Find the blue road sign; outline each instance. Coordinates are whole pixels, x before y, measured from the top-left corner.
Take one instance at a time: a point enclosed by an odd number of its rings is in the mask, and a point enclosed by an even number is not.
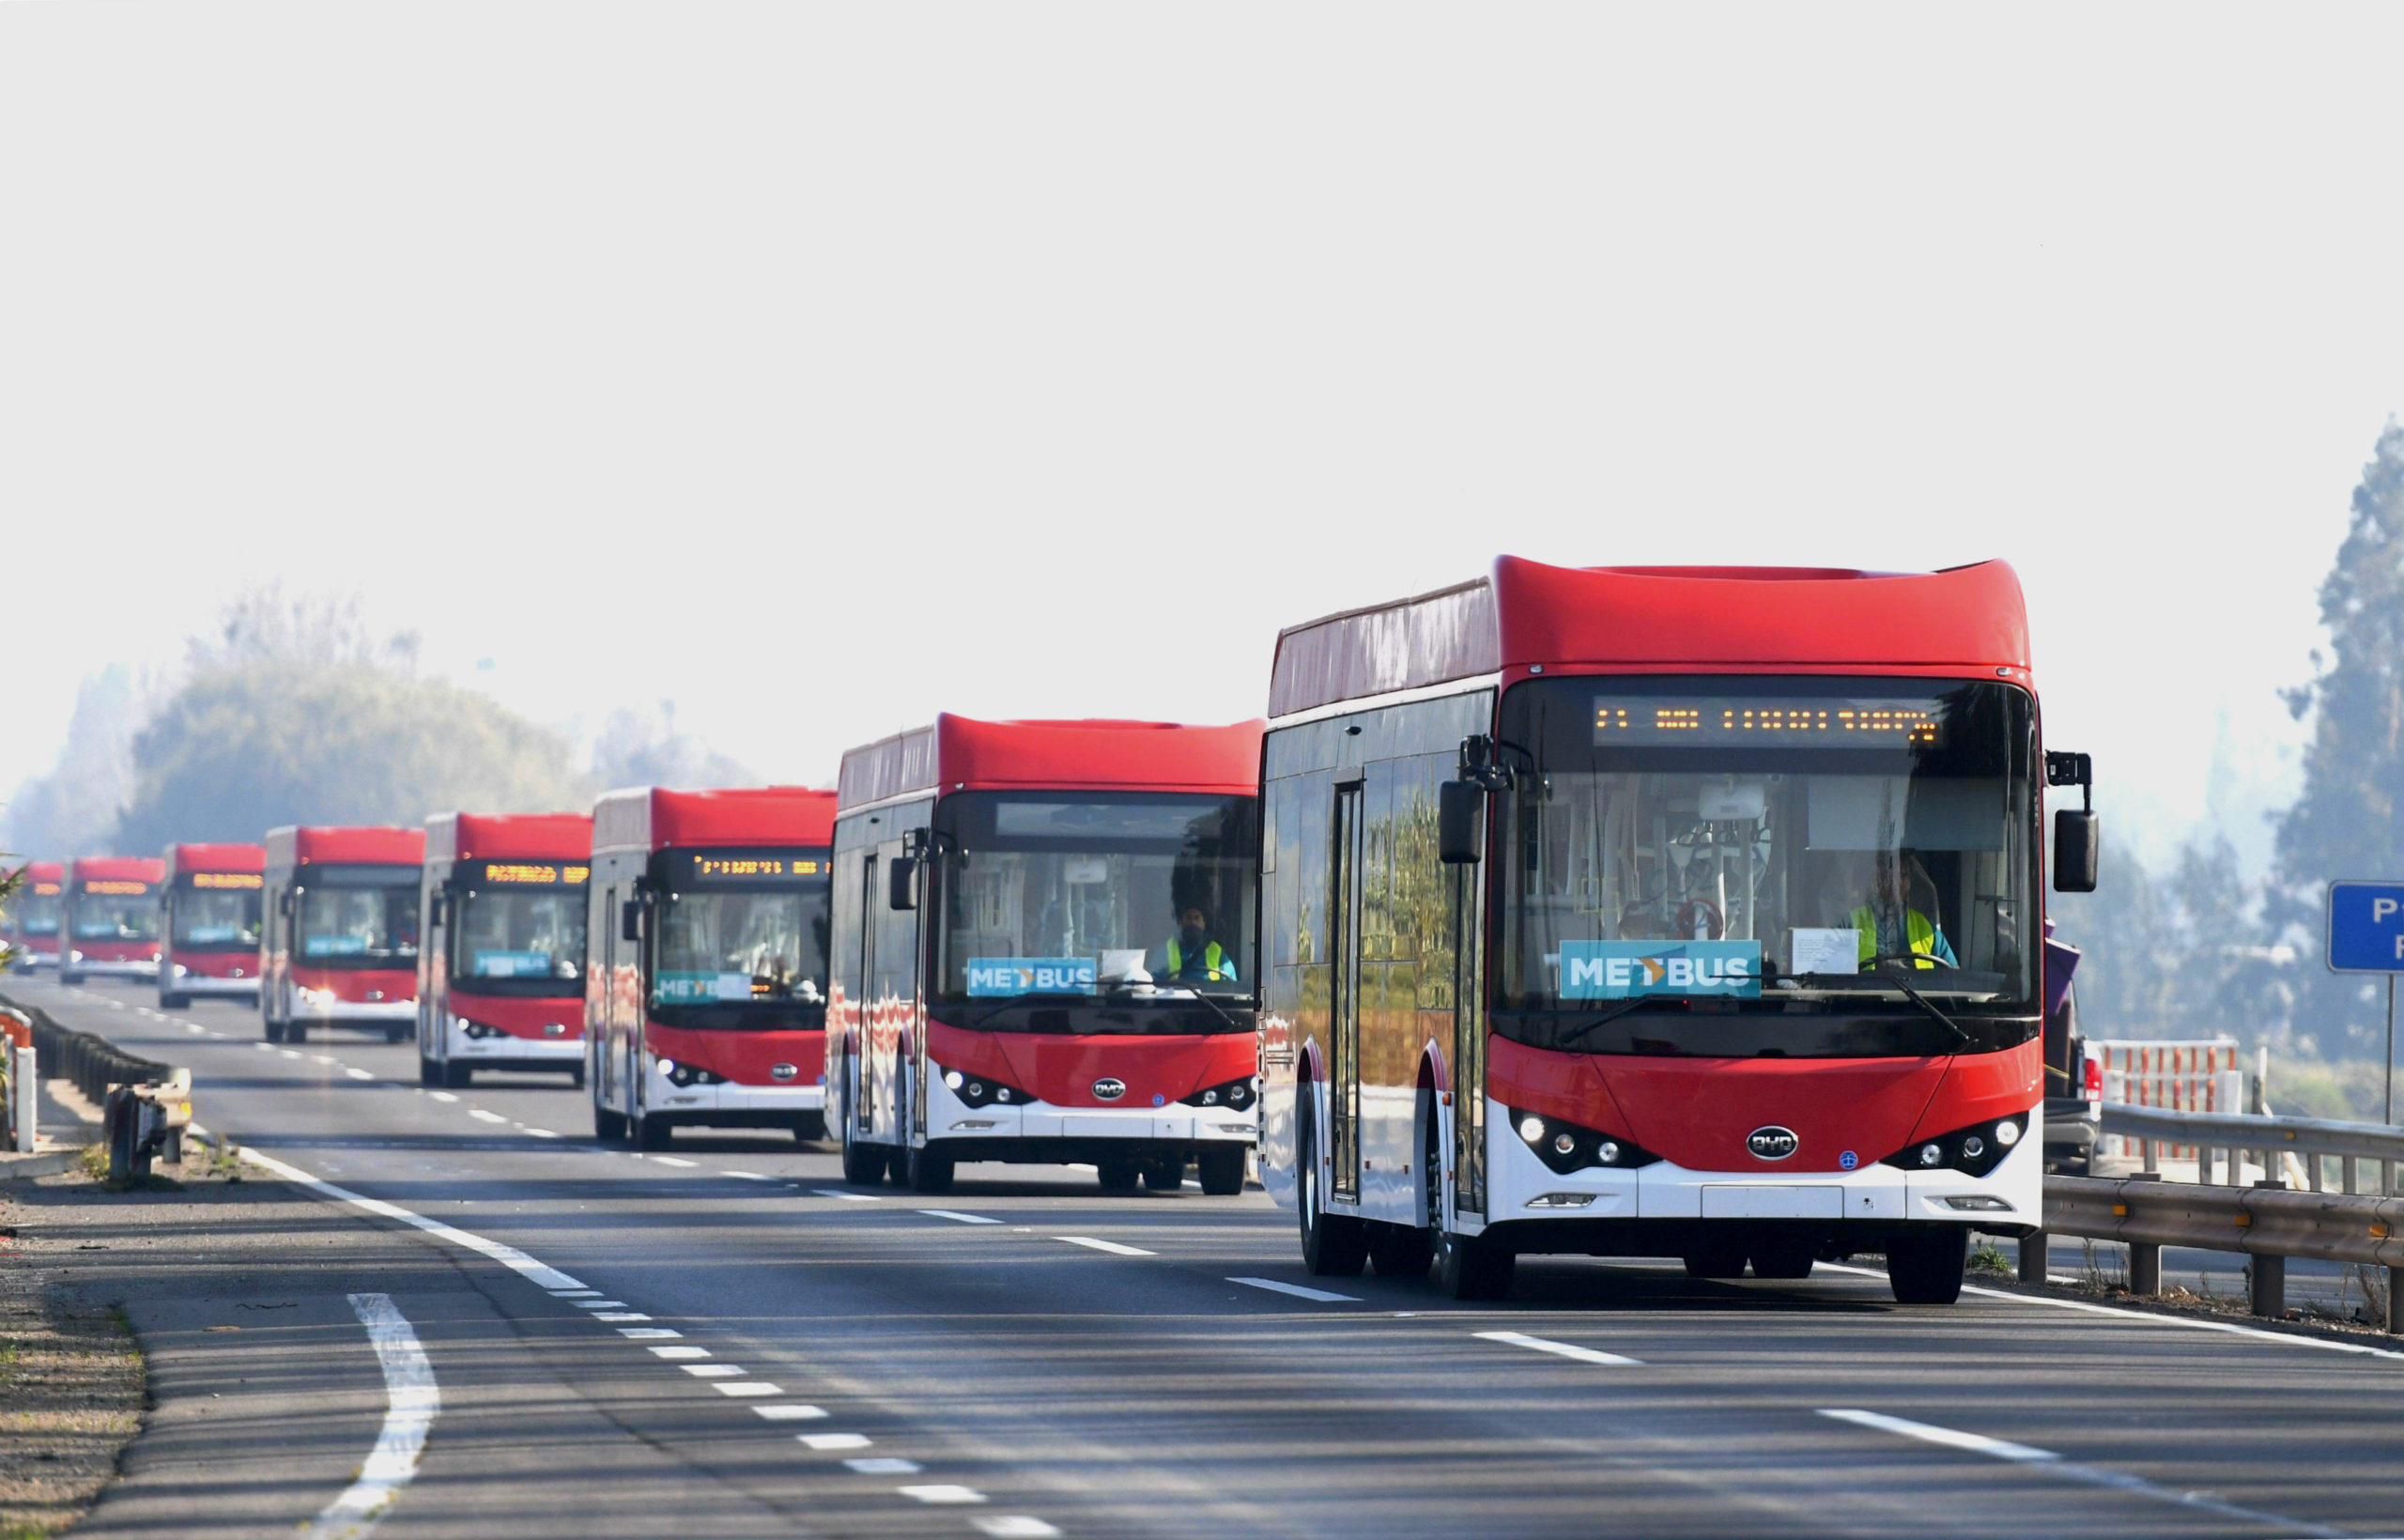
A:
[[[2327,919],[2327,966],[2335,972],[2404,973],[2404,883],[2337,881],[2330,885]]]

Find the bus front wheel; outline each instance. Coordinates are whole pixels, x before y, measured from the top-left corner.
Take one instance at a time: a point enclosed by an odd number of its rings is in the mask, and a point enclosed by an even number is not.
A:
[[[925,1147],[910,1150],[905,1159],[908,1189],[916,1194],[937,1194],[951,1191],[956,1164],[951,1157],[936,1153]]]
[[[1962,1291],[1966,1259],[1966,1229],[1949,1226],[1900,1237],[1888,1242],[1887,1254],[1890,1288],[1898,1303],[1952,1305]]]
[[[882,1181],[886,1157],[884,1148],[857,1140],[846,1140],[842,1146],[841,1162],[844,1179],[853,1184],[873,1186]]]
[[[1205,1148],[1197,1158],[1198,1177],[1203,1192],[1210,1195],[1236,1195],[1241,1193],[1244,1181],[1245,1149],[1239,1145],[1222,1147]]]
[[[637,1142],[640,1147],[646,1150],[659,1150],[669,1148],[672,1139],[672,1123],[665,1116],[646,1113],[641,1115],[636,1127]]]
[[[1358,1218],[1326,1213],[1321,1203],[1322,1186],[1319,1160],[1313,1130],[1305,1122],[1298,1141],[1297,1178],[1297,1208],[1305,1271],[1316,1276],[1359,1276],[1367,1261],[1366,1239]]]

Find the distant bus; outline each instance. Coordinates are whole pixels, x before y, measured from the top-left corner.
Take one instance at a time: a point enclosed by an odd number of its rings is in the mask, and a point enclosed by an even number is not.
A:
[[[665,1148],[677,1126],[787,1128],[803,1142],[824,1136],[828,867],[835,793],[794,788],[689,791],[639,788],[608,793],[594,807],[586,973],[586,1048],[595,1133],[603,1139],[631,1138],[644,1148]]]
[[[465,1086],[478,1069],[564,1072],[578,1088],[584,1083],[583,1001],[593,819],[583,814],[481,815],[453,812],[427,820],[421,905],[418,1040],[424,1086]]]
[[[1899,1301],[1949,1304],[1961,1289],[1968,1231],[2020,1235],[2042,1224],[2042,787],[2087,780],[2084,756],[2042,754],[2021,587],[2000,562],[1922,575],[1755,568],[1567,569],[1503,557],[1487,579],[1287,629],[1277,643],[1263,772],[1264,1182],[1294,1211],[1310,1271],[1428,1273],[1456,1297],[1500,1298],[1522,1253],[1678,1257],[1699,1278],[1801,1279],[1822,1259],[1880,1254]],[[2062,850],[2093,837],[2092,814],[2063,809]]]
[[[22,866],[22,886],[0,915],[0,936],[18,948],[16,965],[27,970],[57,964],[66,867],[62,863],[35,861]]]
[[[164,871],[159,859],[143,857],[79,857],[68,863],[63,897],[61,982],[77,983],[91,975],[130,978],[156,978],[161,956],[159,887]]]
[[[856,1182],[890,1177],[921,1193],[945,1191],[959,1162],[1092,1163],[1105,1191],[1178,1190],[1195,1163],[1206,1193],[1238,1194],[1258,1126],[1254,945],[1260,723],[1214,728],[1123,721],[983,722],[944,715],[931,726],[851,751],[842,762],[836,841],[834,1000],[844,1175]]]
[[[301,1042],[314,1026],[344,1026],[380,1035],[396,1043],[411,1034],[416,1021],[419,901],[425,831],[397,827],[283,826],[266,835],[261,1004],[265,1038],[271,1042]]]
[[[243,843],[177,843],[165,848],[162,897],[165,953],[159,974],[160,1003],[162,1009],[181,1009],[196,996],[237,998],[255,1004],[258,995],[264,859],[262,846]]]

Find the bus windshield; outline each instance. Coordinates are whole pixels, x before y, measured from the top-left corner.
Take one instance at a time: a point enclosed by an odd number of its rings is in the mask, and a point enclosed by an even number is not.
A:
[[[1195,994],[1248,998],[1254,977],[1253,941],[1258,841],[1256,799],[1246,796],[1087,793],[1075,794],[970,793],[948,797],[936,816],[937,847],[943,854],[934,999],[967,1005],[1052,994],[1112,996],[1112,1002],[1191,1000]]]
[[[587,887],[579,884],[537,888],[466,889],[455,896],[450,971],[451,987],[468,993],[556,995],[580,993],[586,949]]]
[[[19,932],[26,936],[54,936],[59,933],[62,901],[58,892],[54,889],[49,892],[24,892],[13,901],[12,907]]]
[[[1502,921],[1498,1010],[1630,1014],[1650,1051],[1678,1051],[1677,1015],[1828,1013],[1926,1019],[1928,1009],[1882,979],[1899,976],[1944,1014],[2027,1014],[2036,996],[2034,722],[2028,695],[2000,683],[1874,679],[1583,677],[1528,682],[1502,701],[1499,750],[1515,784],[1495,797],[1494,892]]]
[[[72,938],[78,941],[100,941],[151,942],[159,939],[158,904],[156,893],[107,894],[87,892],[77,895],[73,911]]]
[[[299,932],[296,962],[307,967],[390,969],[414,966],[418,945],[417,889],[413,886],[307,886],[298,893]]]
[[[666,893],[659,907],[652,996],[655,1008],[738,1004],[823,1007],[826,984],[829,886],[821,874],[795,886],[724,888]]]
[[[193,889],[178,892],[174,898],[171,944],[177,949],[193,951],[233,951],[256,950],[259,943],[261,894],[257,888],[245,890]]]

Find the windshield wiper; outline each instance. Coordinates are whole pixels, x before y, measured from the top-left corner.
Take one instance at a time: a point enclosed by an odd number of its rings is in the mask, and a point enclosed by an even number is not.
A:
[[[1225,1024],[1230,1030],[1241,1031],[1246,1028],[1207,993],[1197,989],[1192,989],[1184,992],[1205,1005]],[[1115,999],[1132,995],[1137,985],[1123,980],[1111,985],[1106,996]],[[1149,998],[1160,998],[1156,995]]]
[[[1597,1014],[1572,1027],[1555,1034],[1554,1048],[1565,1048],[1586,1035],[1646,1004],[1654,1003],[1657,997],[1645,995],[1632,995],[1614,1004]]]
[[[1888,978],[1880,973],[1868,976],[1894,989],[1927,1015],[1951,1031],[1960,1045],[1967,1047],[1973,1042],[1971,1037],[1957,1022],[1900,977]]]

